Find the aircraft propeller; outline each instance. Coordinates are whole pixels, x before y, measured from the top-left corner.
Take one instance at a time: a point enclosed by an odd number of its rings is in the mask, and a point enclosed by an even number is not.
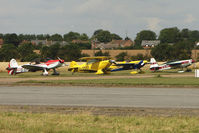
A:
[[[62,62],[62,66],[67,66],[69,65],[65,64],[64,60],[60,59],[62,58],[57,57],[57,59],[58,59],[61,64]]]
[[[110,63],[112,63],[116,64],[115,60],[109,60]]]

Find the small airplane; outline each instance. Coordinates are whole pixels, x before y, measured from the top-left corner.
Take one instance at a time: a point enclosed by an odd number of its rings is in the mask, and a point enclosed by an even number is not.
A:
[[[71,62],[69,67],[68,70],[69,71],[71,71],[73,75],[76,72],[96,72],[96,74],[106,74],[110,73],[110,69],[109,68],[114,61],[115,60],[110,60],[110,58],[108,57],[103,56],[99,56],[97,57],[83,57],[79,59],[82,60],[86,60],[86,63],[84,63],[80,65],[76,64],[78,63],[74,61]]]
[[[138,61],[132,61],[128,62],[124,61],[125,62],[121,62],[115,63],[114,61],[114,64],[110,66],[111,70],[111,72],[117,71],[128,70],[136,69],[140,71],[141,73],[141,68],[146,65],[148,61],[146,60],[140,60]],[[137,71],[132,71],[131,74],[136,74],[139,72]]]
[[[48,74],[48,72],[51,68],[53,71],[52,75],[59,75],[59,74],[56,70],[56,68],[63,66],[65,66],[64,61],[59,58],[56,60],[49,59],[49,60],[45,62],[35,61],[35,65],[34,63],[33,65],[31,61],[29,64],[24,64],[26,65],[19,66],[16,60],[15,59],[11,59],[9,64],[7,68],[6,69],[8,70],[8,74],[11,75],[15,75],[20,73],[29,72],[43,71],[42,75],[47,76]]]
[[[184,68],[186,68],[194,63],[195,61],[191,59],[185,60],[181,60],[169,61],[160,65],[158,65],[158,64],[154,58],[151,58],[150,61],[151,66],[150,64],[150,70],[154,72],[156,71],[160,71],[164,70],[175,69],[180,68],[183,70],[179,71],[177,72],[184,72],[183,69]],[[188,72],[188,69],[187,70]]]

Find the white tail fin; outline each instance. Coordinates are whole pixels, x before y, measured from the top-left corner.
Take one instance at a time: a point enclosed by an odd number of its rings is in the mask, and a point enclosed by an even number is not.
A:
[[[16,60],[15,59],[11,59],[10,64],[10,68],[17,68],[18,66],[18,64]]]
[[[154,67],[155,68],[159,67],[159,66],[154,58],[151,58],[150,61],[150,65],[151,63],[150,68],[152,71]],[[155,69],[154,68],[154,70],[155,70]]]
[[[18,65],[18,64],[15,59],[11,59],[9,65],[8,63],[7,71],[8,69],[8,74],[11,75],[16,74],[16,71],[19,66]]]

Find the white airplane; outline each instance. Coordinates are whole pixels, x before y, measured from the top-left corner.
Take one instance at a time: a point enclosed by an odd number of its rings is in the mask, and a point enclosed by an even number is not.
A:
[[[180,68],[183,70],[178,72],[184,72],[183,69],[184,68],[186,68],[194,63],[195,61],[191,59],[185,60],[169,61],[160,65],[158,65],[158,64],[154,58],[151,58],[150,61],[151,66],[150,64],[150,70],[156,72],[154,71],[159,71],[173,69]]]
[[[5,68],[9,71],[8,72],[9,75],[13,75],[26,72],[30,72],[43,71],[42,75],[47,76],[48,74],[48,70],[53,69],[53,71],[52,75],[59,75],[59,74],[56,70],[56,68],[63,66],[65,66],[64,61],[59,58],[57,59],[59,60],[49,60],[45,62],[35,62],[35,64],[33,64],[31,63],[20,66],[18,64],[15,59],[11,59],[9,64],[7,68]]]

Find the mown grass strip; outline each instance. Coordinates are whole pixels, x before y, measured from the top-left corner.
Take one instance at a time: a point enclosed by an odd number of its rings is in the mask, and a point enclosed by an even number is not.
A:
[[[71,114],[43,113],[17,113],[11,112],[13,113],[0,113],[0,133],[10,133],[14,132],[25,133],[71,133],[111,133],[115,132],[124,133],[130,132],[139,133],[151,132],[166,133],[193,132],[199,132],[199,117],[183,117],[179,116],[171,117],[139,116],[93,116],[88,113],[76,114]]]
[[[163,77],[159,78],[153,77],[155,78],[135,78],[129,79],[125,78],[121,79],[87,79],[69,80],[42,80],[44,81],[32,80],[16,82],[19,84],[23,83],[34,84],[44,84],[61,85],[65,84],[76,85],[105,85],[116,86],[118,85],[123,86],[140,85],[163,85],[180,86],[189,86],[198,87],[199,85],[199,79],[195,78],[188,77],[182,78],[171,78]]]

